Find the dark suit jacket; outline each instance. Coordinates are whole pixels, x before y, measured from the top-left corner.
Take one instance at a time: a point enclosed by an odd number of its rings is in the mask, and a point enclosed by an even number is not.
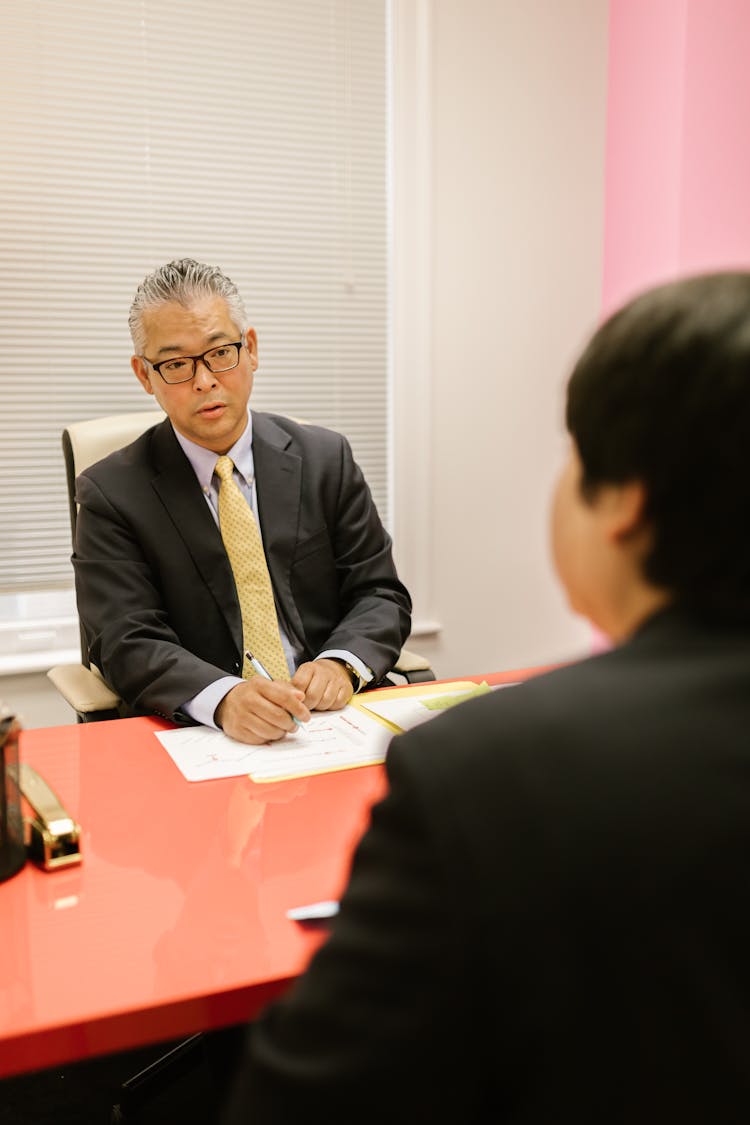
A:
[[[221,537],[193,471],[166,419],[131,444],[81,473],[77,482],[78,515],[73,559],[79,612],[91,659],[134,713],[156,713],[179,719],[178,707],[224,674],[239,674],[242,657],[242,624],[233,578]],[[253,411],[253,448],[260,523],[274,591],[288,622],[304,644],[304,659],[311,659],[327,648],[346,649],[364,660],[378,680],[391,669],[410,630],[410,599],[394,568],[390,542],[346,438],[332,431]]]
[[[750,1111],[750,629],[703,626],[672,610],[653,618],[631,642],[616,650],[462,705],[393,741],[386,761],[390,788],[356,854],[353,874],[332,934],[305,977],[258,1025],[227,1122],[470,1122],[671,1125],[747,1122]]]

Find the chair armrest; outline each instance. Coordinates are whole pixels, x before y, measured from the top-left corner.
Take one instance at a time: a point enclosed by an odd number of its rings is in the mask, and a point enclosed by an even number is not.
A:
[[[409,650],[402,648],[397,661],[393,669],[403,674],[407,672],[422,670],[430,670],[430,665],[426,658]]]
[[[69,705],[82,717],[94,713],[107,711],[116,713],[121,703],[120,698],[97,673],[81,664],[57,665],[47,672],[48,677]]]
[[[433,681],[436,677],[427,659],[420,655],[409,650],[402,648],[397,661],[393,668],[394,672],[404,677],[408,683],[415,683]]]

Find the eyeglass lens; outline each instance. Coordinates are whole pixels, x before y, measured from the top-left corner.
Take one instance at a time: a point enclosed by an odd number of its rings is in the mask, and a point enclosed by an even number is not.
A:
[[[219,373],[230,370],[238,365],[240,344],[223,344],[206,352],[201,358],[210,372]],[[186,381],[194,376],[196,360],[191,357],[179,357],[172,360],[164,361],[158,365],[159,372],[167,382],[179,382]]]

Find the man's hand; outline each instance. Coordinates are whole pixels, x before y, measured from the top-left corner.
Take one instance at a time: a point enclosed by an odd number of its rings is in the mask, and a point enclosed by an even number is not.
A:
[[[256,745],[278,740],[296,729],[292,715],[304,723],[310,719],[310,712],[305,703],[304,689],[289,682],[268,680],[257,675],[232,688],[223,698],[216,709],[214,718],[218,726],[229,736],[239,741]]]
[[[353,685],[349,674],[344,666],[336,660],[323,658],[301,664],[297,669],[291,681],[292,685],[304,692],[304,702],[309,709],[322,711],[342,709],[353,697]]]

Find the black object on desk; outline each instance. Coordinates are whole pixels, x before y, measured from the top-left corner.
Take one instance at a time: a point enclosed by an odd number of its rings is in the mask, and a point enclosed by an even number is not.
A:
[[[19,760],[18,739],[20,725],[14,715],[0,712],[0,882],[10,878],[22,868],[26,860],[22,811],[18,781],[19,775]]]

